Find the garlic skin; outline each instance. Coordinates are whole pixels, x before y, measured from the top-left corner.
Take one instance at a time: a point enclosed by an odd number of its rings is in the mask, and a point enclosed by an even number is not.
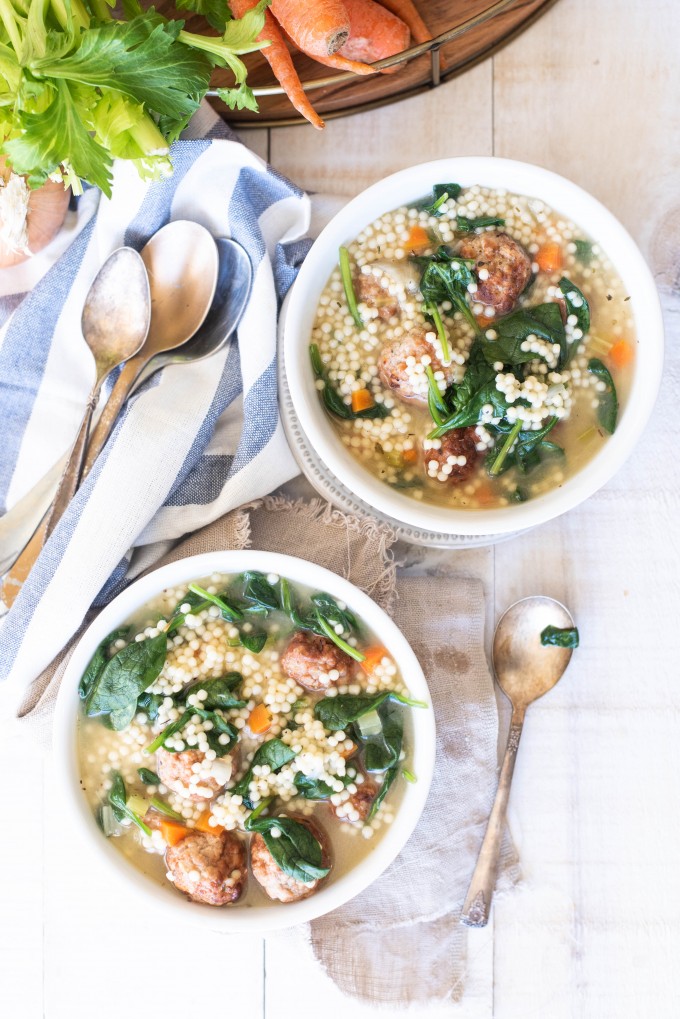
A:
[[[28,243],[28,217],[29,201],[31,192],[24,178],[11,172],[7,180],[0,177],[0,245],[10,253],[29,256],[31,252]]]
[[[49,180],[40,188],[31,190],[22,176],[14,173],[5,162],[4,157],[0,156],[0,269],[19,264],[38,252],[52,240],[63,224],[70,198],[70,190],[60,182]]]

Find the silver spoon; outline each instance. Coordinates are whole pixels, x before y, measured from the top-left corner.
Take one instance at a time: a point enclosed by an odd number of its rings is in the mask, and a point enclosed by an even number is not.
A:
[[[227,344],[235,332],[246,306],[252,284],[252,268],[245,250],[236,242],[227,238],[217,238],[215,242],[218,250],[219,262],[218,280],[212,306],[204,322],[195,335],[177,350],[155,356],[142,371],[131,387],[130,396],[153,374],[170,363],[186,363],[201,360],[217,352]],[[30,538],[49,505],[65,462],[65,458],[53,466],[28,493],[0,519],[0,577],[10,568],[22,548]]]
[[[497,875],[500,850],[505,823],[512,778],[526,711],[530,704],[553,688],[566,670],[572,655],[572,649],[541,645],[541,633],[549,624],[561,629],[574,627],[573,618],[565,606],[550,597],[536,596],[517,601],[506,611],[497,624],[493,644],[493,663],[497,682],[512,704],[511,723],[506,750],[500,772],[498,788],[475,869],[462,910],[461,922],[467,926],[482,927],[487,924]]]

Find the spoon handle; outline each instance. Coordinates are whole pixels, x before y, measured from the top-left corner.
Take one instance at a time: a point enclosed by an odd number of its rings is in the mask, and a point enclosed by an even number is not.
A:
[[[93,389],[87,404],[82,423],[73,446],[46,519],[45,530],[45,540],[49,537],[75,494],[79,485],[83,468],[89,432],[93,414],[97,401],[100,387],[98,383]]]
[[[515,763],[524,721],[524,710],[514,709],[505,753],[500,772],[498,788],[477,862],[468,890],[461,914],[461,923],[471,927],[484,927],[488,922],[492,898],[496,882],[502,838],[505,826],[508,802]]]
[[[148,360],[148,356],[138,355],[129,359],[123,366],[90,439],[83,469],[83,478],[87,476],[107,441],[114,427],[117,418],[125,402],[130,395],[138,376]]]

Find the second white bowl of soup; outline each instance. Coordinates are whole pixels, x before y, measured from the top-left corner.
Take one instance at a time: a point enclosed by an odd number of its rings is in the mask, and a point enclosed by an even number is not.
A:
[[[659,303],[652,276],[639,250],[624,228],[598,201],[571,182],[539,167],[490,157],[467,157],[423,164],[392,175],[353,199],[324,229],[306,258],[290,296],[284,331],[285,370],[293,405],[310,443],[337,478],[370,506],[405,524],[450,534],[495,535],[524,529],[557,516],[590,496],[621,467],[643,430],[656,398],[663,361],[663,330]]]
[[[331,910],[359,893],[389,865],[411,834],[425,804],[435,764],[434,717],[424,676],[408,643],[388,616],[367,596],[345,580],[309,562],[263,551],[213,553],[177,561],[135,582],[99,615],[77,646],[62,680],[54,722],[55,758],[80,844],[91,849],[122,890],[168,912],[172,921],[184,919],[227,931],[264,931],[297,924]]]

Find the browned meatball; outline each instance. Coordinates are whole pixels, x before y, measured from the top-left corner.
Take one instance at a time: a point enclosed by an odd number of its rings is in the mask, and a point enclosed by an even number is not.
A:
[[[331,804],[332,809],[338,819],[345,822],[356,823],[365,821],[368,817],[374,799],[378,791],[378,786],[372,779],[365,777],[363,783],[356,785],[356,791],[350,794],[348,799],[337,805]]]
[[[440,438],[440,448],[424,448],[423,453],[425,468],[428,477],[435,478],[443,483],[458,484],[466,480],[474,469],[479,454],[476,448],[476,435],[474,427],[451,429]],[[465,457],[465,463],[458,463],[457,459]],[[439,478],[440,473],[446,474],[446,478]]]
[[[230,779],[233,769],[233,754],[229,754],[209,762],[202,751],[191,749],[174,753],[161,748],[156,752],[157,773],[162,783],[183,797],[195,802],[212,799]]]
[[[346,679],[351,662],[350,658],[329,639],[306,631],[298,631],[294,635],[281,658],[281,668],[286,675],[308,690],[313,691],[321,691]],[[330,675],[336,671],[338,675]]]
[[[524,248],[504,232],[484,232],[472,235],[461,243],[459,250],[461,257],[475,260],[478,279],[478,287],[473,300],[494,308],[498,315],[505,315],[511,311],[530,280],[532,275],[531,260]],[[489,276],[485,279],[479,278],[479,273],[484,270]]]
[[[166,865],[176,888],[188,894],[192,901],[219,906],[235,901],[241,896],[247,876],[245,847],[233,833],[226,831],[220,834],[211,834],[194,831],[173,846],[168,846],[165,857]]]
[[[296,880],[279,868],[268,849],[262,836],[259,832],[252,837],[250,845],[251,868],[253,875],[269,898],[286,903],[298,901],[314,894],[325,879],[318,879],[307,883]],[[294,819],[305,825],[320,843],[322,850],[322,867],[330,867],[330,853],[328,837],[325,832],[315,821],[297,815]]]
[[[450,369],[444,368],[436,356],[433,346],[427,341],[423,330],[414,330],[406,336],[385,345],[378,358],[377,365],[381,381],[402,400],[426,403],[428,391],[427,377],[425,373],[422,358],[426,355],[433,371],[443,371],[449,380]]]
[[[399,302],[376,277],[371,274],[358,273],[354,280],[354,287],[357,300],[377,310],[379,318],[386,321],[399,314],[400,310]]]

